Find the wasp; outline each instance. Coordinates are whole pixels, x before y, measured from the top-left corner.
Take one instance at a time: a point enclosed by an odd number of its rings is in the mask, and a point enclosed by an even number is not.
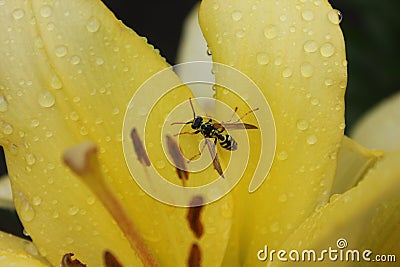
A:
[[[177,135],[186,134],[200,134],[204,137],[212,158],[214,167],[221,176],[224,177],[223,174],[216,151],[215,147],[218,143],[223,148],[230,151],[235,151],[238,147],[238,143],[232,136],[227,133],[227,130],[244,129],[258,129],[258,127],[254,125],[240,122],[245,116],[259,109],[257,108],[253,109],[241,116],[237,121],[229,123],[229,121],[224,123],[224,122],[219,123],[210,118],[196,115],[192,102],[191,98],[189,98],[189,102],[193,113],[193,120],[186,122],[176,122],[171,124],[189,124],[194,131],[195,132],[182,132]],[[192,157],[189,162],[193,159],[201,154],[201,152]],[[238,108],[236,107],[234,110],[234,114],[236,113]],[[213,144],[208,140],[213,139]]]

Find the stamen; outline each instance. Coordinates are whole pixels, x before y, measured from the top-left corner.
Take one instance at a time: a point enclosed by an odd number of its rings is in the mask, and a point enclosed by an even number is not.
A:
[[[86,267],[87,265],[80,262],[78,259],[72,260],[73,253],[68,253],[64,255],[61,262],[60,267]]]
[[[125,235],[131,246],[141,260],[144,266],[159,266],[150,250],[142,239],[136,227],[118,200],[109,188],[104,179],[97,156],[97,146],[92,142],[86,142],[71,148],[64,153],[63,157],[65,164],[81,178],[103,204],[118,224],[120,228]]]
[[[190,204],[190,207],[188,211],[187,218],[190,227],[196,238],[200,239],[203,234],[204,230],[204,228],[200,219],[201,212],[204,206],[201,205],[205,202],[202,196],[194,196]]]
[[[105,251],[103,257],[104,255],[104,259],[105,265],[107,267],[123,267],[123,266],[117,259],[110,251]]]
[[[168,151],[172,158],[173,159],[176,170],[178,177],[178,178],[182,180],[183,186],[185,186],[185,180],[188,180],[189,174],[187,170],[186,161],[178,145],[174,139],[168,135],[166,136],[167,140]]]
[[[188,267],[200,267],[201,265],[201,252],[200,248],[197,243],[193,243],[191,249],[188,260]]]
[[[136,130],[136,128],[133,128],[131,132],[131,137],[134,147],[135,151],[137,155],[137,159],[144,165],[146,166],[150,166],[151,164],[150,160],[147,154],[143,144]]]

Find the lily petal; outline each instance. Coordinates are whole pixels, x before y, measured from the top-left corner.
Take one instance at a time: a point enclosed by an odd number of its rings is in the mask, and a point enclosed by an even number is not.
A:
[[[282,244],[292,231],[319,206],[327,202],[337,163],[337,155],[344,129],[344,93],[347,80],[345,50],[338,12],[331,7],[327,1],[300,1],[295,4],[291,1],[234,1],[204,0],[201,5],[199,19],[203,32],[211,50],[214,61],[232,66],[250,77],[258,86],[269,102],[275,119],[277,139],[276,150],[277,155],[267,180],[259,190],[250,196],[246,190],[255,166],[248,168],[235,195],[243,205],[236,214],[241,217],[235,219],[240,223],[236,227],[244,234],[237,240],[232,240],[231,256],[240,255],[238,261],[251,265],[258,261],[254,254],[267,242],[274,245]],[[250,109],[234,95],[221,89],[217,94],[218,99],[232,106],[237,105],[240,111]],[[253,157],[249,162],[255,162],[258,156],[257,139],[250,138],[250,145]],[[230,79],[230,77],[219,77],[217,72],[216,79]],[[255,229],[251,233],[243,229]]]
[[[351,137],[361,144],[370,149],[381,149],[387,151],[396,151],[400,146],[400,142],[398,137],[400,134],[400,114],[398,109],[400,102],[400,93],[397,93],[381,102],[365,114],[351,131]]]
[[[375,255],[394,255],[398,257],[400,233],[399,229],[400,215],[400,198],[398,193],[400,186],[400,170],[399,165],[400,151],[395,151],[379,161],[374,168],[369,171],[358,185],[341,195],[333,195],[327,205],[322,207],[303,223],[281,248],[286,249],[313,249],[319,253],[324,249],[332,248],[344,252],[352,249],[360,251],[360,264],[365,266],[366,262],[361,257],[363,250],[371,250],[372,254],[367,256],[372,260],[367,265],[376,266],[381,266],[382,262],[375,261]],[[330,261],[329,266],[354,266],[355,261]],[[340,248],[337,243],[339,239],[346,241],[347,247]],[[281,266],[282,263],[275,262],[270,266]],[[300,266],[309,266],[303,261]]]
[[[28,241],[11,235],[0,231],[0,266],[19,266],[42,267],[51,266],[46,260],[40,256],[33,243]]]
[[[21,1],[3,2],[0,11],[1,51],[5,56],[1,65],[1,112],[0,117],[1,143],[5,148],[16,208],[27,231],[31,236],[43,256],[47,257],[53,265],[57,265],[64,254],[72,252],[81,260],[90,266],[103,266],[101,256],[106,249],[113,251],[124,266],[140,266],[141,262],[135,255],[118,226],[99,200],[61,161],[64,150],[91,139],[98,147],[101,172],[110,188],[137,226],[144,239],[162,266],[182,266],[186,264],[194,238],[186,218],[187,210],[167,206],[146,195],[133,180],[125,164],[121,144],[124,113],[130,99],[138,87],[148,78],[168,65],[154,48],[116,19],[110,11],[98,0],[83,1],[79,0],[50,2],[46,1]],[[226,233],[230,231],[231,197],[206,208],[202,217],[205,223],[205,235],[199,242],[204,263],[221,261],[228,239]],[[191,96],[190,90],[182,87],[161,99],[157,109],[152,116],[152,123],[148,139],[153,140],[160,137],[159,123],[163,123],[166,109],[174,107]],[[226,215],[222,223],[214,223],[211,218],[221,213]],[[175,177],[175,168],[164,169],[166,177]],[[154,146],[151,155],[159,155],[162,151],[161,146]],[[216,232],[226,234],[222,243],[220,237]],[[171,71],[169,79],[178,79]],[[204,253],[206,249],[219,253]]]

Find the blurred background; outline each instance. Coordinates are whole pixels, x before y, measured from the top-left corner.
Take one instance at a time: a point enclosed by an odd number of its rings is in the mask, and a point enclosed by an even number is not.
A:
[[[329,0],[332,6],[341,11],[343,18],[341,26],[346,42],[348,65],[348,84],[346,94],[346,131],[349,132],[357,120],[361,117],[363,113],[381,100],[399,91],[400,85],[399,65],[400,61],[400,17],[398,13],[400,6],[400,1],[394,0],[377,1],[373,0]],[[176,62],[177,51],[182,29],[181,25],[188,13],[199,2],[193,0],[143,1],[103,0],[106,5],[114,12],[117,18],[121,20],[128,26],[136,31],[139,35],[147,37],[148,41],[161,51],[161,53],[171,65]],[[19,236],[23,236],[22,227],[14,211],[0,209],[0,230],[12,233]],[[4,175],[7,171],[4,161],[4,154],[0,163],[0,174]]]

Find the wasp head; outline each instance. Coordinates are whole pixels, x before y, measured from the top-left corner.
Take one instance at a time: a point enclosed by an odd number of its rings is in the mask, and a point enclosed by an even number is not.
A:
[[[193,121],[191,125],[192,129],[199,129],[203,121],[203,118],[199,116],[196,116]]]

